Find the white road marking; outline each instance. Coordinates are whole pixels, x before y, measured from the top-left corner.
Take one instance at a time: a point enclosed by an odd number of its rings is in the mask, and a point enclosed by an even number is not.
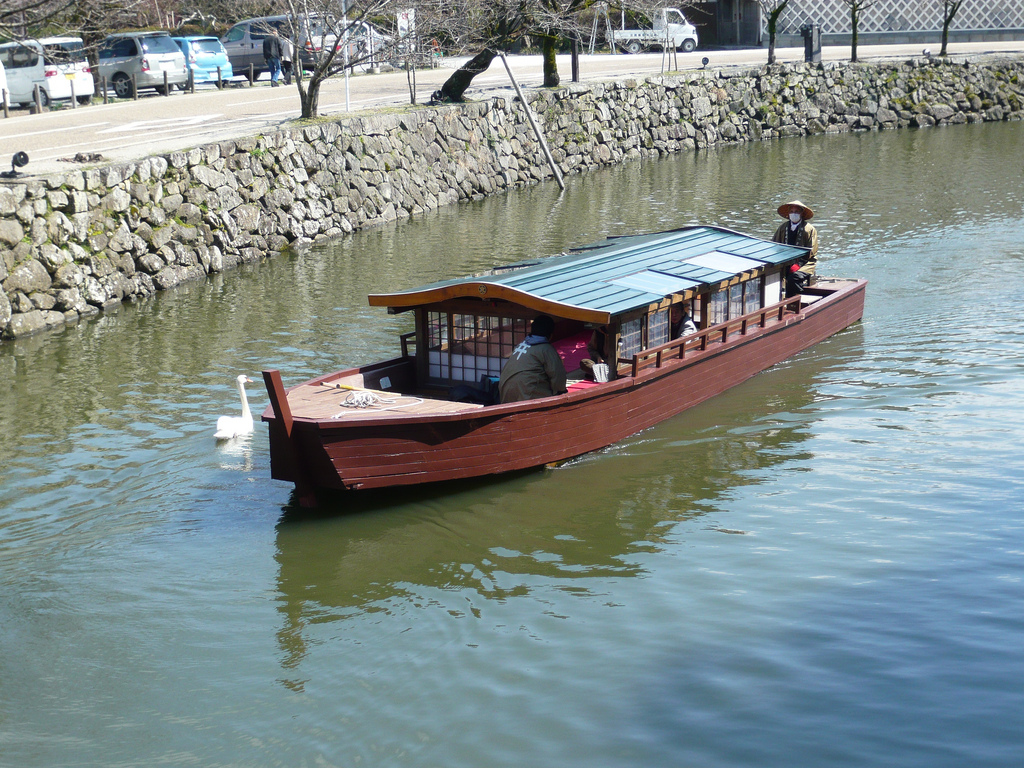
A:
[[[152,129],[167,126],[173,131],[184,127],[198,125],[210,120],[224,116],[216,112],[215,114],[199,116],[188,118],[169,118],[156,120],[139,121],[118,125],[97,133],[101,135],[115,133],[138,132],[143,131],[153,133]]]
[[[67,127],[40,131],[38,130],[26,133],[6,135],[2,137],[5,139],[13,139],[31,137],[53,133],[66,133],[70,129]],[[105,125],[110,125],[109,121],[90,124],[79,126],[74,126],[71,130],[77,131],[86,129],[99,127]]]

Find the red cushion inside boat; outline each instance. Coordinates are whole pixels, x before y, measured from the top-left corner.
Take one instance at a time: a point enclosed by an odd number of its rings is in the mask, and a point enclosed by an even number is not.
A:
[[[579,368],[580,361],[588,356],[587,349],[587,344],[592,334],[588,329],[575,335],[553,341],[552,344],[562,359],[566,371],[572,371]]]

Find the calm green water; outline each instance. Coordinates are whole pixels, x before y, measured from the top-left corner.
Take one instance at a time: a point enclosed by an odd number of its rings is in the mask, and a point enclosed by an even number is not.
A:
[[[1024,175],[1024,125],[1011,124],[786,141],[691,155],[571,178],[563,197],[550,185],[445,211],[178,290],[58,333],[0,347],[0,740],[0,766],[578,766],[582,767],[1019,766],[1024,748]],[[408,321],[367,307],[365,296],[632,231],[706,222],[769,234],[780,202],[796,196],[813,205],[823,244],[821,272],[870,278],[865,322],[676,419],[569,465],[488,482],[362,498],[309,518],[292,507],[291,487],[269,479],[266,430],[226,447],[211,439],[217,415],[238,412],[233,376],[277,366],[289,385],[315,374],[393,354]],[[268,402],[260,386],[249,387],[258,413]]]

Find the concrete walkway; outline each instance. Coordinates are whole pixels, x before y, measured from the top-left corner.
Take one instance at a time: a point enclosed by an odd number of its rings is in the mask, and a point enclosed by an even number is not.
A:
[[[31,161],[23,172],[34,175],[131,160],[280,128],[299,116],[299,96],[294,86],[271,89],[264,79],[253,86],[231,87],[221,91],[207,85],[193,94],[176,93],[166,97],[150,92],[133,101],[59,109],[36,115],[13,110],[9,119],[0,119],[0,170],[6,170],[15,151],[27,151]],[[328,116],[410,104],[410,84],[404,71],[330,78],[321,88],[320,115]],[[595,54],[581,56],[581,80],[608,80],[628,76],[646,77],[677,66],[676,60],[667,63],[661,53],[634,55]],[[679,70],[701,69],[704,56],[712,69],[760,65],[766,61],[766,49],[701,51],[677,55]],[[465,59],[444,59],[437,69],[416,71],[416,101],[422,105]],[[511,90],[508,76],[500,61],[495,61],[487,72],[475,78],[466,97],[480,99]],[[951,57],[1020,54],[1024,49],[1024,41],[950,44]],[[542,81],[541,56],[509,56],[517,80],[525,87],[539,87]],[[859,58],[864,61],[921,56],[920,45],[859,46]],[[824,47],[823,58],[827,61],[849,61],[849,46]],[[779,61],[802,62],[803,48],[777,49]],[[570,82],[571,60],[567,55],[557,58],[563,84]],[[78,153],[101,156],[99,161],[73,162]]]

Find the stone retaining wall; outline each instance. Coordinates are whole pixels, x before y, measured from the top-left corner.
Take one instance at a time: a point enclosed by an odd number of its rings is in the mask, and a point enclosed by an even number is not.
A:
[[[415,215],[443,205],[541,181],[551,176],[521,107],[511,98],[497,97],[487,101],[433,108],[415,107],[372,116],[321,120],[276,133],[219,143],[126,164],[0,183],[0,335],[11,338],[70,323],[110,306],[272,255],[285,247],[343,235],[366,226]],[[534,91],[527,96],[547,135],[554,158],[566,175],[620,162],[725,143],[824,133],[1020,119],[1024,116],[1024,59],[1017,57],[984,62],[947,62],[925,59],[889,64],[784,65],[754,70],[688,72],[679,75]]]

